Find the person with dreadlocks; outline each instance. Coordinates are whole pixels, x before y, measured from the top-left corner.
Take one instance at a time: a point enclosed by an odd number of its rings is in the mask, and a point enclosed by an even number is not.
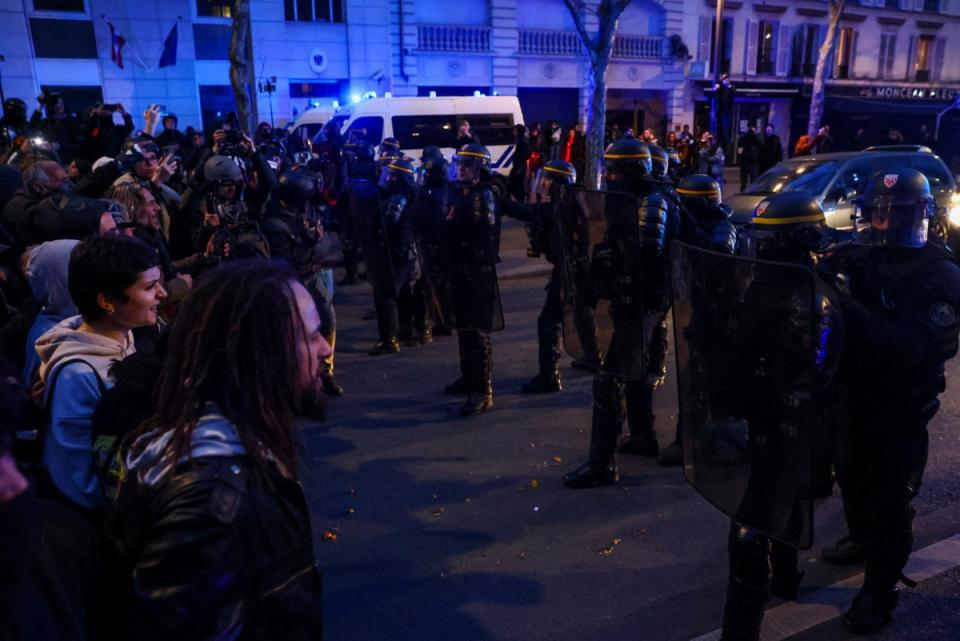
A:
[[[218,638],[318,640],[322,638],[321,591],[306,500],[299,481],[295,417],[305,402],[322,403],[320,389],[321,362],[330,350],[321,333],[321,321],[312,297],[287,265],[256,260],[227,264],[208,273],[181,308],[171,333],[167,358],[155,390],[155,415],[146,421],[126,452],[128,474],[106,529],[118,546],[123,589],[122,604],[116,609],[129,617],[117,624],[128,632],[123,638],[180,639]]]

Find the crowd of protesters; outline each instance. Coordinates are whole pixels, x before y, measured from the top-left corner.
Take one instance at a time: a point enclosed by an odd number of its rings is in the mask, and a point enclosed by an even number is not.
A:
[[[6,101],[0,140],[0,471],[0,627],[4,639],[319,639],[322,635],[321,589],[306,501],[298,479],[296,416],[324,419],[327,396],[344,393],[332,375],[335,328],[331,259],[323,250],[325,216],[337,207],[338,165],[334,157],[301,159],[301,167],[284,152],[285,134],[265,124],[247,136],[229,116],[209,132],[179,131],[176,117],[151,106],[137,121],[119,105],[98,105],[81,120],[68,113],[61,97],[47,94],[32,119],[19,99]]]

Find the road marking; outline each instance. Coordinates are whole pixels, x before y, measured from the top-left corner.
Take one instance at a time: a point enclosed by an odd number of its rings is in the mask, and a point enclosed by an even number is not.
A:
[[[766,611],[761,632],[761,641],[781,641],[842,615],[849,606],[863,581],[863,572],[804,596],[796,602],[789,602]],[[921,582],[960,566],[960,533],[913,553],[904,574],[912,579]],[[718,641],[722,635],[719,629],[695,638],[690,641]]]

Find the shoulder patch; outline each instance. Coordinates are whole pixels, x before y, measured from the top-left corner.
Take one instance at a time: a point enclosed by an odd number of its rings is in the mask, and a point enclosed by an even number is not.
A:
[[[939,327],[952,327],[957,321],[957,316],[953,306],[946,302],[937,302],[930,306],[928,314],[931,323]]]

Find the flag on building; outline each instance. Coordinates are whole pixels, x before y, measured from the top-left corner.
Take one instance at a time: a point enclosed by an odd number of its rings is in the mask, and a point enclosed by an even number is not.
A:
[[[111,60],[115,62],[119,68],[124,69],[122,54],[122,50],[126,43],[126,39],[117,32],[113,24],[107,20],[111,36]]]
[[[175,23],[164,42],[164,46],[159,63],[159,68],[176,65],[178,34],[178,24]]]

